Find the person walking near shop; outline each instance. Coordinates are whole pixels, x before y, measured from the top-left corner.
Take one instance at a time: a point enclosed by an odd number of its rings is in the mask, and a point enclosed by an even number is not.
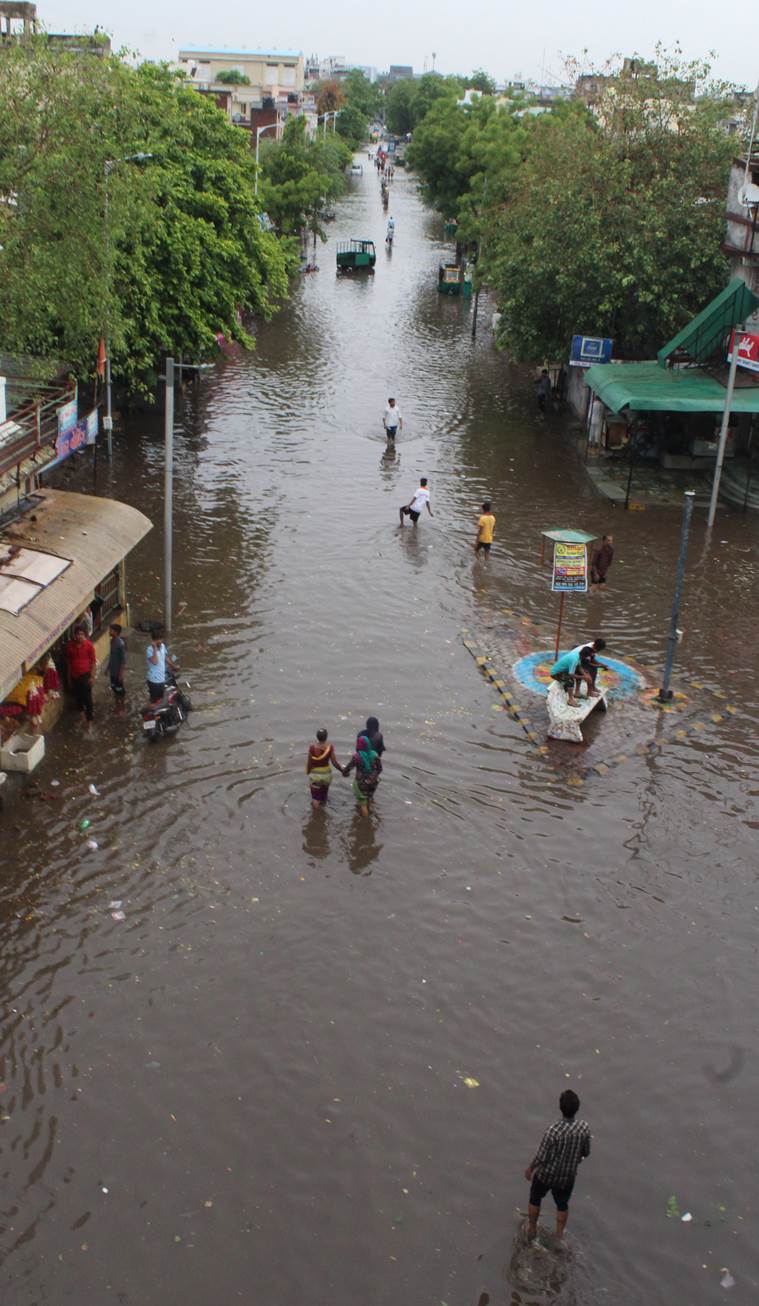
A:
[[[582,1161],[591,1154],[591,1133],[587,1122],[576,1119],[581,1100],[572,1089],[561,1092],[559,1103],[562,1118],[546,1130],[533,1160],[525,1171],[525,1179],[531,1184],[528,1208],[527,1236],[531,1239],[535,1238],[542,1199],[550,1191],[556,1206],[556,1237],[562,1238],[567,1224],[569,1201],[574,1187],[577,1171]]]
[[[549,372],[546,368],[543,368],[540,377],[536,383],[536,397],[539,408],[541,412],[545,412],[547,408],[552,402],[552,389]]]
[[[114,622],[109,626],[110,642],[108,669],[111,689],[114,695],[117,714],[121,714],[124,709],[125,691],[124,677],[127,655],[127,649],[126,642],[122,635],[122,626],[118,622]]]
[[[430,504],[430,492],[428,488],[428,481],[426,477],[422,477],[418,488],[410,502],[399,509],[400,525],[404,527],[404,517],[409,516],[414,526],[416,527],[423,508],[426,506],[429,515],[433,516]]]
[[[403,421],[401,413],[396,404],[396,399],[391,397],[387,402],[387,407],[384,413],[383,419],[383,423],[386,435],[388,439],[395,440],[397,432],[403,430]]]
[[[151,629],[152,641],[146,648],[146,672],[147,686],[151,703],[163,699],[168,674],[173,673],[175,666],[169,654],[163,639],[164,632],[162,627],[156,625]]]
[[[92,690],[97,664],[97,659],[93,643],[87,636],[85,623],[81,622],[75,628],[73,637],[66,646],[66,662],[69,687],[81,712],[86,730],[89,730],[94,716]]]
[[[338,760],[333,745],[328,742],[328,731],[321,727],[316,733],[316,741],[309,746],[306,762],[306,773],[309,783],[312,808],[316,813],[327,802],[329,789],[332,779],[332,767],[345,776],[346,772]]]
[[[478,528],[474,548],[478,558],[482,549],[486,562],[489,557],[493,540],[496,519],[491,510],[491,501],[484,501],[482,505],[482,512],[478,522]]]
[[[603,593],[608,573],[614,557],[613,535],[609,534],[602,537],[602,543],[592,552],[590,568],[591,591]]]

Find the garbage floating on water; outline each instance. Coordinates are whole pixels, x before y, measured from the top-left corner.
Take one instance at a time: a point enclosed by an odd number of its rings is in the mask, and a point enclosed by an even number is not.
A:
[[[727,1289],[735,1286],[735,1280],[727,1267],[722,1267],[720,1272],[723,1276],[720,1281],[720,1285],[724,1288]]]
[[[83,818],[79,824],[79,831],[85,831],[90,828],[91,822],[89,818]]]
[[[681,1215],[676,1196],[672,1195],[668,1200],[667,1211],[667,1218],[677,1218]]]
[[[122,908],[123,904],[123,900],[112,900],[108,905],[108,910],[118,910]]]
[[[124,921],[126,918],[124,911],[120,910],[115,910],[111,912],[112,919],[119,922]]]
[[[96,839],[91,838],[86,841],[86,846],[89,850],[93,851],[98,849],[99,845]]]
[[[687,1212],[681,1216],[681,1222],[691,1222],[693,1217],[692,1217],[691,1213]]]
[[[94,783],[90,783],[88,787],[89,793],[93,796],[98,797],[100,796],[100,792],[97,787]]]

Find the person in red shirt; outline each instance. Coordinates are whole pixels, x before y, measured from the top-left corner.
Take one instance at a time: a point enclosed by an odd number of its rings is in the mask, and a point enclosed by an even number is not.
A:
[[[66,661],[69,687],[84,718],[85,728],[89,729],[94,714],[93,710],[92,691],[97,663],[94,645],[88,637],[84,624],[78,624],[75,628],[73,639],[66,645]]]

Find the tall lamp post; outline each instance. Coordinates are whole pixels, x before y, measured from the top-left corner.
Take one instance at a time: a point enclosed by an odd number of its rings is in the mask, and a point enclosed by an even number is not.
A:
[[[109,221],[109,177],[113,169],[121,163],[132,162],[143,162],[154,157],[152,153],[144,152],[137,153],[104,162],[104,218],[108,280],[108,297],[110,301],[111,259]],[[110,323],[106,322],[105,338],[106,360],[106,415],[103,422],[107,437],[107,459],[112,460],[112,431],[113,427],[110,347],[109,334]]]
[[[273,129],[278,131],[280,124],[279,116],[275,122],[267,124],[261,127],[256,127],[256,143],[255,156],[256,172],[254,186],[254,195],[257,196],[258,192],[259,169],[260,137],[267,131]]]

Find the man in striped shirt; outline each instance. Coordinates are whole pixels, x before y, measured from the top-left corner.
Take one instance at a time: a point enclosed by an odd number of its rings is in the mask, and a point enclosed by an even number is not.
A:
[[[563,1236],[568,1217],[568,1205],[579,1165],[590,1153],[591,1132],[587,1123],[576,1118],[581,1103],[574,1090],[568,1089],[561,1093],[559,1101],[562,1118],[546,1130],[534,1159],[525,1171],[525,1177],[531,1184],[528,1208],[527,1237],[535,1238],[542,1199],[551,1191],[557,1209],[556,1234],[559,1239]]]

